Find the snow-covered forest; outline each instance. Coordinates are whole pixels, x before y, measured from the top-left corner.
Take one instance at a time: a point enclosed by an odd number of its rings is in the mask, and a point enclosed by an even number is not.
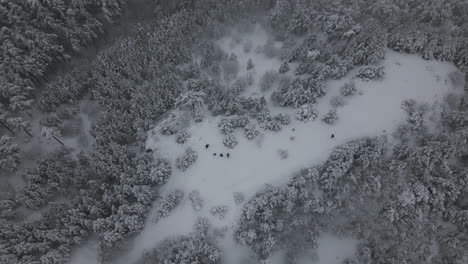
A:
[[[468,0],[26,0],[0,0],[0,264],[255,264],[354,264],[392,263],[468,264]]]

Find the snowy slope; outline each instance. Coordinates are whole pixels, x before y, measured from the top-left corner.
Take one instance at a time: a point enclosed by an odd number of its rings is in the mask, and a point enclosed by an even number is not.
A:
[[[389,50],[383,64],[386,76],[383,81],[355,82],[361,94],[346,98],[346,105],[338,110],[339,121],[331,126],[320,121],[320,117],[331,109],[330,99],[339,93],[339,88],[353,77],[353,72],[340,81],[329,81],[326,87],[327,95],[321,98],[317,107],[320,115],[317,120],[307,123],[294,120],[279,132],[263,132],[261,141],[249,141],[243,136],[242,131],[236,131],[235,135],[239,141],[238,146],[231,151],[222,145],[222,136],[218,129],[217,124],[220,118],[207,116],[203,122],[193,124],[189,129],[192,136],[185,145],[176,144],[174,136],[157,135],[158,141],[151,137],[147,141],[148,147],[160,149],[162,155],[173,161],[189,146],[198,152],[199,157],[196,163],[185,172],[175,169],[173,174],[161,191],[163,195],[177,189],[185,192],[184,200],[172,213],[169,217],[154,223],[154,209],[148,220],[145,228],[135,240],[133,247],[127,256],[120,259],[116,264],[133,263],[141,257],[145,249],[151,249],[164,239],[170,236],[189,233],[197,217],[201,216],[209,218],[214,227],[227,226],[231,232],[241,212],[242,206],[234,203],[233,192],[243,192],[247,199],[251,197],[267,183],[276,184],[286,183],[294,170],[324,162],[334,147],[359,137],[386,134],[394,130],[405,118],[405,114],[400,107],[402,101],[411,98],[434,105],[441,100],[446,92],[456,91],[448,76],[457,69],[451,64],[433,61],[426,61],[416,56],[396,53]],[[354,251],[355,241],[349,239],[339,243],[332,237],[322,237],[318,248],[319,264],[334,264]],[[229,38],[218,41],[225,49],[236,53],[242,66],[246,64],[247,59],[251,57],[256,65],[257,79],[267,70],[278,69],[280,61],[274,58],[270,59],[261,54],[245,54],[240,44],[231,50]],[[249,252],[234,243],[230,234],[219,245],[224,249],[226,264],[237,263]],[[198,190],[204,200],[204,208],[198,212],[193,211],[187,194],[193,190]],[[230,209],[223,221],[213,217],[209,212],[210,208],[217,205],[227,205]],[[267,37],[257,30],[251,36],[255,43],[265,42]],[[277,107],[274,112],[289,113],[294,118],[294,110]],[[278,149],[288,150],[290,156],[286,159],[280,159]],[[230,152],[230,158],[213,156],[213,153],[226,153]],[[344,256],[332,256],[335,251],[343,252]],[[341,248],[335,250],[323,245],[335,245]],[[82,258],[71,263],[84,263]],[[335,134],[335,139],[330,138],[331,133]],[[205,144],[210,144],[209,148],[205,150]],[[258,89],[250,92],[258,94]],[[88,258],[86,263],[94,263]],[[304,263],[316,263],[305,260]]]

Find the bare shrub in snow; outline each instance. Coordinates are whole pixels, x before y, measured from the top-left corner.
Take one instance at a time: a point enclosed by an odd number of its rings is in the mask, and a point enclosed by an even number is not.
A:
[[[181,170],[184,171],[188,169],[193,163],[195,163],[198,158],[198,154],[193,149],[189,148],[187,148],[184,154],[176,159],[176,167]]]
[[[238,205],[242,204],[245,200],[245,195],[243,193],[239,192],[234,192],[233,195],[234,201],[236,205]]]
[[[199,192],[200,191],[194,190],[189,193],[189,199],[191,202],[192,208],[196,211],[200,211],[203,207],[204,202]]]
[[[231,134],[227,135],[223,138],[223,144],[227,147],[231,149],[233,149],[236,145],[237,147],[238,142],[235,136]]]
[[[248,140],[252,140],[258,136],[260,132],[258,130],[255,124],[250,123],[246,125],[244,129],[244,133],[246,137]]]
[[[380,80],[383,79],[384,75],[384,67],[370,66],[365,66],[360,69],[359,69],[358,75],[356,76],[364,81],[376,80]]]
[[[180,144],[185,144],[187,141],[191,136],[191,134],[190,133],[186,131],[181,131],[183,132],[179,132],[176,136],[176,142]]]
[[[245,53],[249,53],[251,52],[253,47],[253,43],[252,40],[248,39],[247,42],[246,40],[243,46],[243,50]]]
[[[176,208],[180,203],[183,199],[184,195],[183,191],[177,190],[173,192],[164,197],[159,205],[159,207],[157,213],[157,222],[160,218],[164,218],[168,217],[172,210]]]
[[[224,205],[217,205],[219,206],[215,206],[210,209],[210,213],[214,216],[220,219],[224,219],[229,210],[229,207]]]
[[[300,121],[306,122],[315,120],[318,116],[318,113],[313,104],[305,104],[298,108],[296,115],[296,119]]]
[[[268,71],[261,77],[259,85],[262,91],[266,91],[269,90],[278,79],[278,73],[274,71]]]
[[[280,158],[281,159],[283,160],[288,158],[289,156],[289,152],[287,150],[283,149],[279,149],[278,152],[278,154]]]
[[[252,60],[250,57],[247,62],[246,70],[248,70],[248,71],[252,69],[254,69],[254,65]]]
[[[219,238],[224,238],[226,234],[229,229],[228,226],[221,226],[223,227],[218,227],[213,229],[213,236]]]
[[[357,91],[356,86],[354,81],[350,81],[352,82],[345,83],[340,89],[340,94],[343,96],[350,96],[354,95]]]
[[[225,80],[229,81],[234,79],[237,77],[239,70],[239,64],[238,59],[236,55],[232,53],[228,59],[228,60],[222,62],[222,68],[224,75]]]
[[[335,108],[340,108],[344,106],[345,104],[344,98],[341,96],[333,96],[330,101],[331,106]]]
[[[281,74],[287,73],[290,69],[289,65],[287,61],[284,61],[281,65],[278,71]]]
[[[269,58],[271,58],[279,56],[281,51],[277,48],[274,45],[273,39],[272,41],[271,39],[267,41],[267,42],[263,47],[263,53]]]
[[[333,124],[338,120],[337,111],[335,110],[330,110],[327,114],[326,113],[322,119],[322,121],[328,124]]]

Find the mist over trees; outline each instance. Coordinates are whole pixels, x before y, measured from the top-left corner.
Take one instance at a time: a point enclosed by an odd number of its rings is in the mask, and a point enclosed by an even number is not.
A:
[[[338,120],[336,110],[318,114],[315,105],[326,94],[325,81],[339,79],[356,68],[356,79],[369,80],[385,79],[385,70],[381,65],[387,49],[420,55],[424,58],[452,62],[468,77],[468,2],[453,0],[387,0],[377,1],[315,0],[201,0],[153,1],[149,7],[155,18],[132,24],[132,31],[104,46],[84,63],[52,78],[61,66],[80,56],[121,19],[129,3],[121,0],[77,1],[18,1],[0,0],[0,150],[0,177],[16,173],[24,180],[24,188],[0,197],[0,263],[67,263],[74,248],[93,236],[98,237],[101,260],[111,261],[114,253],[124,249],[127,241],[140,232],[155,200],[161,206],[159,217],[165,217],[177,206],[184,195],[180,191],[159,201],[159,187],[168,181],[174,169],[185,171],[197,161],[199,155],[187,145],[184,154],[173,163],[155,152],[145,154],[144,145],[148,131],[160,122],[163,135],[177,134],[177,142],[185,144],[190,135],[170,111],[186,111],[194,121],[202,122],[201,108],[222,117],[218,127],[227,147],[234,149],[239,142],[233,132],[241,131],[249,141],[260,135],[260,131],[279,131],[294,119],[307,122],[320,118],[329,125]],[[235,202],[244,205],[234,236],[237,243],[250,247],[260,260],[266,260],[275,250],[285,250],[289,264],[310,248],[316,248],[319,235],[326,232],[353,237],[361,241],[355,262],[363,263],[466,263],[468,256],[468,189],[466,116],[468,109],[466,94],[448,97],[434,131],[426,127],[424,107],[419,105],[416,98],[401,105],[407,114],[407,122],[395,132],[396,144],[383,137],[357,139],[336,148],[324,164],[296,172],[286,186],[267,186],[248,201],[237,197]],[[265,25],[276,40],[284,41],[283,47],[275,53],[270,43],[269,55],[281,57],[279,71],[267,72],[260,81],[261,91],[271,91],[271,100],[279,106],[295,108],[295,116],[271,113],[264,97],[244,96],[243,91],[253,84],[252,76],[240,74],[241,70],[255,71],[257,64],[251,58],[246,65],[239,65],[238,59],[220,50],[211,40],[222,35],[226,27],[257,17],[265,17]],[[77,111],[60,111],[74,107],[86,97],[97,104],[99,112],[91,127],[92,147],[87,153],[65,147],[57,148],[29,163],[23,154],[16,134],[32,130],[28,112],[41,112],[41,126],[56,137],[64,133],[64,120],[79,122]],[[143,263],[221,263],[221,252],[202,227],[192,234],[167,240],[145,255]],[[195,211],[203,210],[203,199],[196,189],[187,195]],[[358,91],[351,81],[340,89],[341,96],[354,96]],[[28,221],[23,213],[26,209],[41,212],[41,217]],[[225,205],[210,209],[219,218],[230,212]],[[244,49],[254,52],[247,44]]]

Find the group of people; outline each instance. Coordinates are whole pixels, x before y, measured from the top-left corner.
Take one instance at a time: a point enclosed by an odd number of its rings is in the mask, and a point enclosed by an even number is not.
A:
[[[219,153],[219,158],[220,157],[222,158],[224,157],[224,153]],[[226,153],[226,157],[228,158],[230,157],[230,153]],[[208,144],[206,144],[205,147],[207,149],[211,146]],[[218,153],[213,153],[213,156],[217,156],[218,154]]]

